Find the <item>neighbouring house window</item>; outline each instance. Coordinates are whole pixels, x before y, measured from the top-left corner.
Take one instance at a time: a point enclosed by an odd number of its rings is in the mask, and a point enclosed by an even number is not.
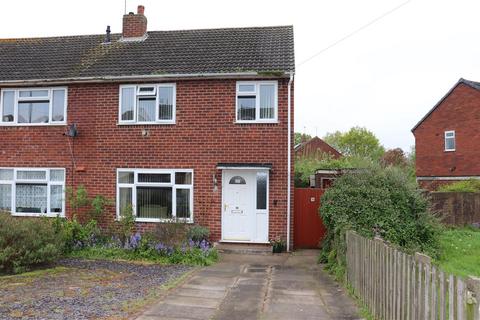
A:
[[[257,198],[257,210],[267,210],[268,188],[267,190],[268,182],[268,174],[265,172],[258,172],[256,177],[256,181],[257,187],[256,186]]]
[[[236,104],[237,122],[246,122],[244,123],[252,122],[256,123],[269,122],[277,122],[278,98],[278,85],[276,81],[262,81],[260,82],[237,82]]]
[[[455,131],[445,131],[445,151],[455,151],[456,146],[455,139]]]
[[[67,88],[37,88],[35,89],[5,89],[1,91],[0,106],[0,125],[19,125],[66,124],[67,94]]]
[[[123,124],[142,123],[175,123],[176,95],[176,88],[175,84],[158,84],[156,85],[126,85],[120,86],[119,123]]]
[[[193,170],[180,169],[176,170],[150,169],[118,169],[117,176],[117,216],[121,217],[130,207],[137,221],[154,222],[167,221],[173,219],[181,219],[189,222],[193,222]]]
[[[65,185],[65,169],[19,168],[0,168],[0,210],[11,211],[13,215],[36,216],[44,215],[47,216],[64,216],[64,211],[65,203],[64,199]]]

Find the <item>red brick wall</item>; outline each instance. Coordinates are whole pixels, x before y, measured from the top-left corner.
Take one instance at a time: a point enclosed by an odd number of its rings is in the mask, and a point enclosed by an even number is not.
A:
[[[144,15],[144,7],[138,5],[137,14],[127,14],[123,16],[123,37],[127,38],[132,37],[140,37],[144,36],[147,31],[147,19]]]
[[[436,109],[414,132],[416,143],[416,171],[417,177],[440,176],[480,176],[480,91],[460,83],[452,92]],[[444,131],[455,130],[456,140],[456,152],[444,152]],[[421,182],[425,186],[433,185],[429,189],[434,187],[440,183]]]
[[[116,168],[194,168],[194,222],[210,227],[213,241],[221,237],[221,171],[216,169],[217,163],[234,162],[273,163],[270,179],[270,225],[269,238],[280,236],[286,239],[287,185],[287,97],[288,79],[280,79],[279,84],[279,124],[235,124],[235,104],[236,80],[201,80],[177,81],[176,125],[118,125],[119,84],[77,84],[68,86],[68,123],[77,123],[79,135],[74,140],[73,151],[77,167],[85,167],[85,172],[74,172],[68,138],[63,136],[66,126],[17,127],[0,127],[0,166],[11,167],[65,167],[67,171],[67,185],[84,184],[90,195],[102,194],[114,200],[116,195]],[[103,227],[115,220],[115,209],[111,208],[102,221]],[[213,191],[212,174],[217,175],[218,191]],[[154,223],[137,224],[140,230],[154,227]],[[142,137],[142,129],[149,129],[149,137]],[[292,173],[292,209],[293,205],[293,177]],[[67,216],[72,214],[68,209]]]

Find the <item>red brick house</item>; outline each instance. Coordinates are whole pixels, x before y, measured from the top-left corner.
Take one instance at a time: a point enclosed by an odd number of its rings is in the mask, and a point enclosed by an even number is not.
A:
[[[416,175],[419,183],[424,189],[435,190],[439,185],[472,178],[480,178],[480,83],[466,80],[461,78],[454,86],[421,120],[412,130],[416,143]]]
[[[65,187],[84,185],[90,195],[103,195],[114,200],[115,204],[101,219],[101,225],[105,227],[120,217],[122,211],[131,204],[137,221],[137,229],[146,230],[175,218],[210,227],[212,241],[264,243],[278,236],[292,243],[289,230],[294,229],[291,218],[293,179],[293,166],[291,162],[293,131],[293,89],[294,57],[293,30],[292,26],[169,31],[148,31],[143,6],[139,6],[137,14],[131,13],[123,17],[123,33],[96,35],[0,40],[0,207],[16,216],[72,216],[65,202]]]
[[[302,142],[298,144],[294,147],[295,155],[296,158],[307,157],[313,157],[324,154],[329,154],[332,158],[337,159],[343,155],[323,140],[316,136],[309,140]]]

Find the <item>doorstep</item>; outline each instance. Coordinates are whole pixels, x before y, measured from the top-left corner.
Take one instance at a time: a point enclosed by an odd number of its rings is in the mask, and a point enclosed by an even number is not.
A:
[[[272,255],[272,246],[269,244],[252,244],[240,243],[222,242],[218,242],[213,245],[218,251],[219,253],[228,254],[241,254],[262,255]]]

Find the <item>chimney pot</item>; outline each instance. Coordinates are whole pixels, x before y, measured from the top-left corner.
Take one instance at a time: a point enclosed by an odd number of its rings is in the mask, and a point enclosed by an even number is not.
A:
[[[137,10],[137,14],[144,15],[144,13],[145,7],[142,5],[138,5]]]
[[[111,41],[111,30],[109,25],[108,24],[106,31],[105,39],[105,43],[110,43]]]

